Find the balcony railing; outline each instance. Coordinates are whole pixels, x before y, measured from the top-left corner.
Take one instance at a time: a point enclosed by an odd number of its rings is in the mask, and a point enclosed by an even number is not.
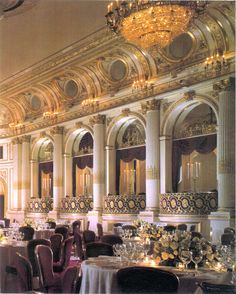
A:
[[[87,213],[93,209],[93,200],[92,196],[80,196],[76,197],[66,197],[61,200],[61,205],[60,212],[65,213]]]
[[[104,203],[104,207],[103,212],[107,214],[137,214],[141,211],[145,210],[146,204],[146,195],[142,194],[138,195],[111,195],[105,196]]]
[[[53,198],[45,197],[43,198],[32,198],[28,201],[28,205],[27,210],[28,212],[37,213],[47,213],[52,210],[53,210]]]
[[[185,193],[170,193],[162,194],[160,201],[160,214],[181,215],[207,215],[214,211],[216,211],[218,206],[218,197],[217,192],[189,192]]]

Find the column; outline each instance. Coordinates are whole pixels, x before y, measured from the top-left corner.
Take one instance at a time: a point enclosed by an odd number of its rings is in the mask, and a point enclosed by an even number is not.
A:
[[[173,137],[164,135],[160,137],[160,155],[161,153],[160,160],[160,171],[161,169],[160,179],[161,183],[160,184],[160,190],[161,194],[167,193],[172,191],[172,138]]]
[[[107,172],[106,177],[107,175],[106,182],[106,195],[109,193],[114,195],[116,192],[116,149],[113,147],[115,146],[106,146],[106,170]]]
[[[29,136],[23,136],[22,139],[22,197],[21,201],[22,201],[21,207],[22,205],[22,210],[25,210],[27,207],[27,203],[30,196],[30,141],[31,137]]]
[[[64,167],[65,165],[64,174],[64,196],[67,195],[71,197],[73,196],[72,178],[73,163],[71,154],[64,154]]]
[[[63,194],[63,132],[64,128],[59,126],[55,126],[51,131],[51,135],[53,135],[54,142],[53,157],[53,210],[54,212],[58,212],[60,207],[60,199],[62,198]]]
[[[32,159],[31,161],[30,159],[30,171],[31,175],[30,177],[31,181],[30,190],[30,197],[39,197],[38,183],[39,169],[39,165],[37,160]]]
[[[146,112],[146,214],[149,213],[150,217],[145,218],[150,221],[154,221],[157,214],[159,210],[159,205],[160,183],[160,140],[159,136],[160,124],[160,102],[154,99],[145,103],[147,104],[142,105],[144,112]]]
[[[21,210],[21,195],[22,181],[21,183],[22,175],[21,167],[22,165],[22,142],[20,138],[16,138],[12,140],[13,148],[13,207],[12,205],[13,210]]]
[[[90,123],[93,125],[94,137],[93,164],[93,211],[89,215],[91,229],[96,231],[96,227],[97,223],[101,221],[102,210],[103,206],[103,198],[105,194],[105,115],[98,115],[91,118]]]
[[[219,115],[217,139],[217,169],[218,191],[218,211],[213,213],[208,217],[211,221],[211,229],[213,233],[212,238],[213,242],[219,241],[225,227],[230,226],[235,226],[235,78],[229,78],[228,79],[222,80],[214,84],[214,90],[219,91]]]

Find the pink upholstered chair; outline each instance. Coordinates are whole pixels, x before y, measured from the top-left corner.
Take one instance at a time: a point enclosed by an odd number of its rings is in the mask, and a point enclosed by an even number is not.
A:
[[[123,244],[123,241],[121,237],[113,234],[108,234],[110,235],[105,235],[101,237],[101,242],[111,244],[109,245],[119,244]]]
[[[50,236],[51,245],[51,247],[53,254],[53,260],[54,262],[58,262],[60,260],[62,247],[63,240],[63,236],[61,234],[57,233],[56,233]]]
[[[62,280],[62,284],[61,293],[75,293],[75,287],[78,277],[79,272],[79,268],[76,266],[69,266],[65,271],[63,274]]]
[[[102,224],[98,223],[97,224],[97,230],[98,240],[100,240],[103,235],[103,228]]]
[[[72,250],[73,243],[74,241],[74,237],[68,237],[63,243],[62,247],[61,258],[59,262],[54,262],[53,265],[53,271],[56,272],[61,272],[65,270],[69,264]]]
[[[75,231],[74,236],[74,241],[76,246],[77,254],[77,256],[81,259],[79,260],[83,260],[84,259],[84,255],[82,243],[82,238],[80,234],[79,233]]]
[[[23,293],[34,290],[33,289],[33,284],[32,286],[33,280],[33,273],[31,264],[28,259],[23,256],[17,252],[16,255],[16,260],[17,280],[18,292]]]

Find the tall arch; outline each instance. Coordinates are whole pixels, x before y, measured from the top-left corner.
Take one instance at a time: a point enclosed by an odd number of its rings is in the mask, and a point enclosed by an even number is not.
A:
[[[8,197],[8,187],[6,182],[4,178],[5,177],[0,176],[0,195],[1,199],[3,196],[3,200],[2,198],[1,201],[0,205],[3,205],[2,211],[3,209],[3,215],[1,215],[2,218],[6,216],[6,213],[9,208],[8,203],[10,203]]]

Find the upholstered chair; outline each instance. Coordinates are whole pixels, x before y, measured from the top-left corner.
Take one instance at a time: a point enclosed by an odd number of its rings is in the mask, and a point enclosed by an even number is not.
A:
[[[85,251],[85,256],[86,258],[93,257],[97,257],[101,255],[112,256],[114,255],[112,245],[106,243],[98,242],[92,242],[94,243],[90,243],[86,244]]]
[[[61,272],[65,270],[68,266],[69,264],[72,251],[73,241],[74,243],[74,237],[69,237],[64,241],[62,246],[61,257],[59,261],[60,262],[54,262],[53,265],[53,271],[56,272]]]
[[[33,239],[34,233],[34,228],[29,226],[23,226],[19,228],[19,232],[20,232],[24,235],[23,240],[24,241],[28,241]]]
[[[58,233],[62,235],[63,236],[63,240],[66,240],[68,237],[69,233],[69,229],[65,226],[59,226],[55,228],[55,233]]]
[[[102,224],[98,223],[97,224],[97,236],[99,241],[103,235],[103,228]]]
[[[17,284],[19,293],[25,293],[33,290],[33,274],[32,267],[30,262],[27,258],[23,256],[19,253],[17,251],[16,256],[16,260],[15,265],[16,263],[17,277]]]
[[[123,244],[123,241],[121,237],[113,234],[108,234],[110,235],[105,235],[101,237],[101,242],[111,244],[109,245],[119,244]]]
[[[94,231],[88,230],[84,230],[82,236],[83,236],[83,240],[84,244],[91,243],[91,242],[95,242],[96,238],[96,235]]]
[[[77,232],[75,230],[74,236],[74,240],[76,247],[77,253],[77,255],[81,261],[82,260],[84,259],[84,255],[83,248],[82,239],[81,235]]]
[[[62,247],[63,239],[63,238],[62,234],[56,233],[50,236],[51,245],[51,247],[53,254],[53,260],[54,262],[58,262],[60,260]]]

